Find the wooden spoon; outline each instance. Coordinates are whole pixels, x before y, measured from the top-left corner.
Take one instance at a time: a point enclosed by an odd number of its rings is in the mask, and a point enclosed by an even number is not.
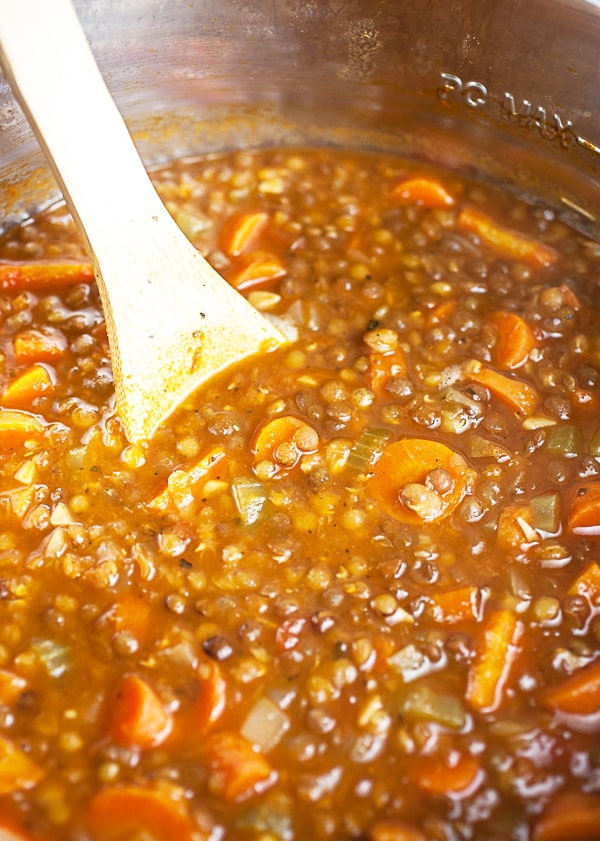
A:
[[[70,0],[0,0],[0,64],[49,160],[68,205],[91,254],[101,296],[111,351],[118,412],[129,440],[136,443],[147,441],[184,398],[210,377],[242,358],[279,346],[286,338],[210,267],[175,224],[151,184],[124,123],[104,83]]]

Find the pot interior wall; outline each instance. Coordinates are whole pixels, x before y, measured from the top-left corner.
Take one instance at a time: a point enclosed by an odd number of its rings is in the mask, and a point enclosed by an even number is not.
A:
[[[509,0],[500,4],[491,0],[423,0],[416,4],[385,0],[274,0],[270,1],[206,0],[187,4],[165,4],[159,0],[78,0],[77,8],[104,76],[148,167],[174,157],[245,146],[328,143],[382,149],[439,163],[506,185],[521,194],[549,203],[578,228],[600,239],[600,108],[597,79],[600,32],[600,7],[587,0]],[[0,227],[5,228],[57,198],[58,192],[34,140],[5,83],[0,84]]]

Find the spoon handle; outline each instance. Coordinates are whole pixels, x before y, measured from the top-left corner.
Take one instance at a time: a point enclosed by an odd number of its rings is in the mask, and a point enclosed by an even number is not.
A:
[[[92,258],[103,305],[111,351],[118,411],[129,439],[144,442],[188,394],[218,371],[247,356],[277,346],[286,340],[281,333],[215,272],[179,230],[152,186],[126,127],[106,87],[70,0],[0,0],[0,63],[48,158]]]

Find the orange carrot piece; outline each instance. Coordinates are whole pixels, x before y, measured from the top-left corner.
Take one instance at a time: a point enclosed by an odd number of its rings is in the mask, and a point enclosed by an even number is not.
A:
[[[427,841],[426,835],[413,824],[394,819],[382,819],[375,822],[372,826],[368,836],[371,841]]]
[[[600,564],[592,560],[585,568],[572,582],[568,590],[568,595],[580,595],[585,597],[592,606],[600,606]]]
[[[425,320],[425,327],[430,328],[445,323],[451,318],[457,307],[458,303],[456,300],[447,300],[439,304],[430,310],[426,311]]]
[[[120,679],[111,697],[108,729],[112,739],[122,744],[143,749],[151,748],[163,743],[171,731],[172,723],[171,717],[154,690],[144,679],[132,674],[127,674]]]
[[[15,361],[19,364],[35,362],[52,362],[62,358],[67,348],[67,340],[61,330],[48,326],[41,329],[32,328],[22,331],[16,335],[13,342]]]
[[[247,254],[238,259],[233,267],[226,272],[227,279],[232,286],[239,291],[247,291],[265,286],[285,276],[288,272],[282,262],[270,252],[258,251]]]
[[[539,538],[533,526],[533,513],[529,505],[515,505],[504,506],[499,517],[496,536],[497,543],[500,548],[509,553],[517,552],[525,545],[539,542]]]
[[[449,591],[433,594],[429,598],[429,611],[434,621],[447,624],[451,624],[464,621],[475,620],[480,620],[485,600],[486,594],[480,587],[467,585]]]
[[[404,522],[418,525],[447,517],[471,490],[477,474],[458,453],[441,443],[428,439],[406,438],[387,446],[373,468],[373,475],[367,486],[372,497],[380,502],[391,515]],[[446,493],[438,493],[426,486],[434,470],[442,470],[450,482]],[[423,497],[423,505],[412,501],[413,495]]]
[[[495,364],[502,370],[513,370],[523,365],[527,360],[531,352],[536,346],[536,338],[529,324],[520,316],[514,313],[506,311],[497,311],[490,316],[489,321],[497,331],[497,341],[493,351]]]
[[[111,608],[106,617],[113,625],[116,632],[127,631],[142,645],[148,642],[152,634],[152,610],[148,600],[139,595],[125,594],[120,597]]]
[[[4,736],[0,735],[0,795],[2,795],[35,787],[45,775],[40,766],[27,754],[12,741]]]
[[[200,482],[204,483],[215,476],[219,464],[223,470],[223,460],[226,454],[225,450],[219,446],[215,446],[190,465],[174,470],[168,477],[166,487],[147,503],[149,507],[157,511],[165,511],[172,505],[180,509],[184,508],[192,502],[194,489]]]
[[[504,402],[518,417],[528,417],[533,413],[540,401],[540,397],[536,389],[527,383],[513,378],[486,367],[477,362],[473,362],[466,367],[466,376],[468,380],[488,388],[493,395]]]
[[[439,181],[429,177],[416,177],[401,181],[393,187],[391,194],[393,199],[399,199],[414,203],[429,208],[445,208],[453,206],[455,202],[454,198]]]
[[[594,715],[600,713],[600,659],[576,671],[560,683],[544,690],[541,695],[542,702],[553,709],[561,712],[578,715]]]
[[[255,750],[252,744],[239,733],[232,731],[221,731],[210,736],[207,742],[207,754],[210,771],[208,781],[208,785],[211,792],[229,802],[236,803],[243,801],[263,791],[276,781],[276,774],[267,759]]]
[[[369,371],[371,390],[379,394],[384,391],[386,383],[393,377],[406,375],[407,371],[406,357],[402,348],[398,347],[392,353],[372,352],[369,355]]]
[[[553,248],[533,238],[502,226],[475,207],[466,207],[460,212],[458,222],[461,227],[476,234],[484,243],[503,256],[508,258],[527,262],[539,267],[546,267],[554,265],[559,260],[559,253]]]
[[[195,738],[202,738],[208,729],[220,719],[226,707],[227,690],[226,683],[219,664],[207,658],[201,661],[198,667],[196,679],[197,685],[197,694],[188,706],[184,706],[176,715],[174,736],[177,741],[183,739],[187,742]]]
[[[197,828],[191,818],[188,809],[184,790],[163,781],[146,787],[129,784],[119,785],[104,789],[95,794],[91,800],[87,817],[87,825],[94,841],[122,841],[129,838],[148,837],[156,841],[207,841],[208,835]]]
[[[220,247],[230,256],[237,257],[255,246],[257,241],[269,223],[269,216],[265,211],[237,214],[230,218],[225,224],[219,238]]]
[[[465,796],[471,793],[482,780],[483,775],[479,759],[469,754],[456,751],[451,751],[447,757],[426,756],[415,762],[416,782],[419,787],[431,794],[456,797],[461,795]]]
[[[490,613],[482,626],[482,636],[474,659],[469,668],[466,692],[466,699],[475,710],[484,712],[495,710],[502,702],[505,688],[513,664],[519,652],[519,642],[522,632],[522,625],[512,610],[502,609]]]
[[[554,796],[549,805],[535,822],[532,835],[532,841],[600,841],[600,795],[580,792],[563,792]]]
[[[83,282],[93,282],[94,274],[91,264],[87,263],[56,261],[48,262],[30,263],[22,262],[0,263],[0,291],[42,290],[56,286],[65,287]]]
[[[252,451],[256,462],[267,460],[273,460],[276,449],[285,444],[294,445],[296,449],[296,462],[285,466],[294,466],[302,452],[314,452],[314,449],[304,450],[301,440],[307,430],[313,432],[312,428],[301,419],[292,415],[283,415],[267,419],[261,423],[255,432],[251,443]],[[300,443],[298,447],[296,442]]]
[[[567,526],[570,531],[576,533],[593,533],[600,534],[600,482],[590,482],[579,486],[571,498],[567,519]]]
[[[45,424],[38,415],[18,409],[0,409],[0,452],[7,452],[21,445],[24,441],[41,436],[45,428]]]
[[[11,706],[18,698],[27,687],[27,681],[20,676],[12,672],[5,670],[0,670],[0,704],[4,706]]]
[[[0,841],[34,841],[33,837],[27,832],[23,826],[5,815],[0,815]]]
[[[31,366],[9,384],[0,401],[5,408],[29,408],[34,400],[38,397],[52,392],[57,380],[55,371],[46,365],[39,363]]]

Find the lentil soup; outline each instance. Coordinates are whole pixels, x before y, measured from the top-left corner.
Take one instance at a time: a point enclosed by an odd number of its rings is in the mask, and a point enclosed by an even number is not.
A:
[[[146,449],[128,444],[115,413],[110,361],[97,290],[71,220],[60,206],[0,240],[0,837],[17,841],[172,841],[286,841],[360,839],[364,841],[560,840],[600,838],[600,536],[599,317],[600,246],[571,231],[548,211],[445,172],[390,157],[331,150],[262,150],[179,162],[153,174],[160,193],[184,232],[233,285],[295,336],[288,346],[222,374],[183,407]]]

